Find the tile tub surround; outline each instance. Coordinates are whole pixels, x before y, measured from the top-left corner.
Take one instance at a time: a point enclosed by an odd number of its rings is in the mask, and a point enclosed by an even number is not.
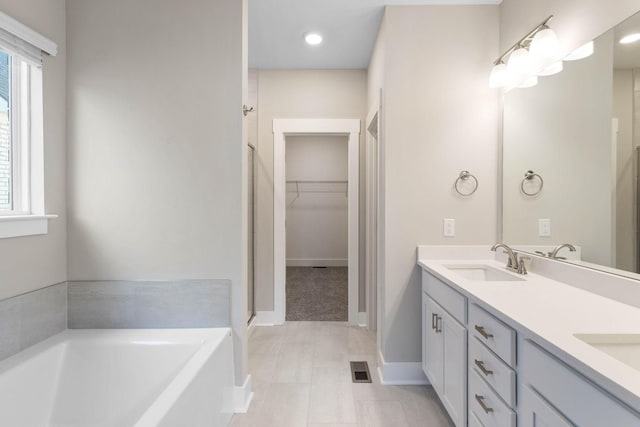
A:
[[[68,281],[68,328],[75,329],[196,328],[230,327],[230,280],[199,279],[195,280],[163,281]]]
[[[0,301],[0,360],[11,356],[66,329],[67,325],[67,284],[64,282]]]

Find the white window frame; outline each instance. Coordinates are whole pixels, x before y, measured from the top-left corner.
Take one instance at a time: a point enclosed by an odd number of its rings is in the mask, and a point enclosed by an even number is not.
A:
[[[0,211],[0,239],[48,233],[48,220],[58,216],[45,213],[44,175],[43,86],[42,66],[32,58],[24,57],[19,53],[0,45],[0,49],[11,57],[11,102],[12,186],[12,211]],[[20,40],[15,46],[22,46],[23,42],[53,56],[57,53],[57,45],[0,11],[0,30]]]

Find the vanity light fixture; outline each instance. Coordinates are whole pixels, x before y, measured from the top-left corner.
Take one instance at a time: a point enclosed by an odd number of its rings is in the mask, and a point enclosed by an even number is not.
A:
[[[530,87],[537,84],[537,75],[552,75],[562,70],[562,61],[560,55],[560,45],[554,32],[547,25],[554,15],[550,15],[547,19],[538,25],[501,55],[495,62],[490,77],[489,86],[493,88],[508,86],[513,87]]]
[[[593,41],[591,41],[579,47],[567,55],[563,60],[570,61],[579,60],[588,57],[592,55],[594,51],[594,45]]]
[[[633,43],[640,40],[640,33],[635,33],[624,36],[619,41],[620,44],[628,44]]]
[[[304,36],[305,42],[310,45],[318,45],[323,42],[321,41],[323,40],[322,36],[318,33],[306,33]]]

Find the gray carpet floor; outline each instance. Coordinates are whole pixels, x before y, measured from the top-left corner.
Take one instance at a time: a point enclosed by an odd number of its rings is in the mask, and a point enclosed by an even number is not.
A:
[[[304,267],[287,267],[286,288],[286,321],[348,321],[348,267],[328,267],[324,268]]]

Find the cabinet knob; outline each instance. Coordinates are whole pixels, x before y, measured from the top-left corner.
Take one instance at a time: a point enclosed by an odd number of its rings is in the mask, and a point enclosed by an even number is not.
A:
[[[485,413],[489,414],[487,413],[493,412],[493,408],[490,407],[486,405],[486,404],[484,401],[484,397],[481,395],[475,394],[475,398],[478,403],[485,412]]]
[[[493,337],[493,335],[487,332],[486,331],[483,326],[475,325],[474,327],[477,332],[486,339]]]
[[[436,328],[437,319],[437,315],[436,313],[432,313],[432,329],[435,330]]]
[[[493,371],[486,368],[483,361],[480,361],[476,359],[474,359],[474,361],[475,365],[479,368],[484,375],[487,376],[494,373],[493,372]]]

